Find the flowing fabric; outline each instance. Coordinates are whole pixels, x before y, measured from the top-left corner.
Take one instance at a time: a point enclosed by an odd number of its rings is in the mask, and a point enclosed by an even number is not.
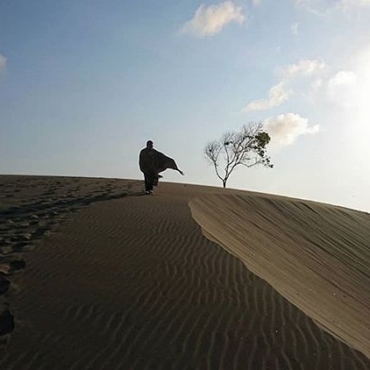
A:
[[[175,170],[180,171],[174,159],[171,158],[162,153],[155,150],[156,149],[152,149],[144,148],[140,153],[140,157],[139,161],[140,169],[144,174],[150,174],[158,179],[158,174],[166,170],[171,169]]]
[[[165,171],[167,169],[171,169],[179,171],[179,169],[177,166],[176,162],[171,158],[160,152],[157,152],[156,150],[156,157],[155,162],[156,160],[156,166],[158,173]]]

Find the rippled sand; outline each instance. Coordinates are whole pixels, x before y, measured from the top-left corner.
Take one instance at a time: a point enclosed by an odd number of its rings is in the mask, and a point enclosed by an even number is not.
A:
[[[161,183],[154,196],[142,196],[142,182],[133,180],[10,176],[0,176],[0,331],[1,335],[0,369],[236,369],[344,369],[369,369],[367,324],[362,322],[362,310],[368,307],[369,292],[359,282],[365,283],[369,248],[366,230],[367,214],[330,206],[238,191],[188,185]],[[357,341],[345,339],[331,320]],[[332,318],[327,316],[328,308],[332,308]]]

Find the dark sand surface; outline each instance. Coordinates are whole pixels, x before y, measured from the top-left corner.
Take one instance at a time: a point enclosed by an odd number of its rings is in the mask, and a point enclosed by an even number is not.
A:
[[[190,369],[251,369],[314,369],[333,370],[370,369],[370,359],[327,333],[267,283],[247,269],[241,260],[204,236],[201,228],[194,220],[188,204],[192,198],[199,199],[221,193],[230,195],[250,193],[196,186],[161,183],[155,196],[141,196],[142,182],[133,180],[0,176],[0,230],[2,278],[4,282],[0,308],[3,318],[0,328],[8,328],[9,333],[2,336],[3,348],[0,352],[0,369]],[[13,314],[16,327],[11,330]],[[197,209],[204,209],[201,203]]]

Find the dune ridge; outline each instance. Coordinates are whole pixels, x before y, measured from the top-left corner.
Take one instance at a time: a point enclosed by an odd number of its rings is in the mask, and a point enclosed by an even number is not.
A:
[[[307,201],[292,200],[275,197],[239,195],[207,195],[191,200],[189,204],[194,219],[202,228],[205,236],[216,242],[243,262],[247,268],[264,280],[317,323],[320,327],[370,358],[370,328],[368,321],[370,314],[370,215],[363,212]]]

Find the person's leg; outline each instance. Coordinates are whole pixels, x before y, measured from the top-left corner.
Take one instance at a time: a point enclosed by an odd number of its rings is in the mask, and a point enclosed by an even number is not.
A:
[[[158,186],[158,176],[153,174],[152,182],[153,186]]]
[[[147,192],[148,192],[153,189],[150,188],[152,188],[150,180],[150,175],[146,173],[144,174],[145,190]]]
[[[162,176],[157,173],[159,172],[153,172],[152,177],[152,186],[158,186],[159,178],[162,178]]]
[[[155,180],[155,174],[153,173],[147,172],[149,173],[144,174],[145,180],[145,188],[146,192],[153,192],[153,188]]]
[[[154,181],[154,173],[150,173],[148,176],[148,191],[152,192],[153,191]]]

